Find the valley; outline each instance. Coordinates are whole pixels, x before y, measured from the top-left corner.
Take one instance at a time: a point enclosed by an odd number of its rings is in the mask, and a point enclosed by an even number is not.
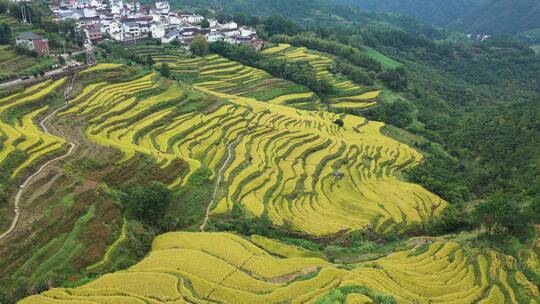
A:
[[[401,304],[437,303],[490,304],[540,304],[540,127],[540,55],[521,40],[522,18],[516,18],[515,37],[495,35],[478,41],[453,28],[457,19],[465,23],[467,13],[491,1],[459,0],[439,5],[433,0],[418,10],[416,1],[361,1],[376,13],[346,6],[359,4],[348,1],[183,0],[148,2],[40,2],[8,3],[0,2],[0,79],[12,79],[0,86],[0,304],[228,303]],[[483,28],[495,13],[489,10],[467,28]],[[526,0],[511,11],[528,10],[534,1]],[[391,13],[396,10],[422,19]],[[23,36],[36,38],[24,43]],[[534,40],[534,30],[526,36]]]

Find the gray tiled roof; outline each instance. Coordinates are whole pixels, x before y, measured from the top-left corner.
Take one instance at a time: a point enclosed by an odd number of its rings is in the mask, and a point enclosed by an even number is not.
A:
[[[32,32],[21,32],[17,37],[17,39],[32,40],[44,38]]]

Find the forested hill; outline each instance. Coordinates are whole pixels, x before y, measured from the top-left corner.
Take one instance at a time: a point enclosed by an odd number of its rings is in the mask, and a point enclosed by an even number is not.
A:
[[[405,15],[380,12],[372,12],[344,5],[335,4],[331,1],[313,0],[275,0],[271,1],[259,0],[171,0],[171,5],[176,8],[185,10],[187,9],[199,12],[206,16],[208,12],[214,12],[220,15],[225,14],[233,16],[242,15],[247,15],[260,17],[264,16],[279,15],[297,22],[303,25],[313,28],[318,28],[327,26],[344,28],[348,26],[355,27],[376,24],[389,24],[400,28],[414,34],[418,34],[437,39],[444,39],[449,33],[432,25]],[[152,0],[144,0],[143,3],[151,4]]]
[[[517,0],[513,1],[499,0],[490,0],[474,11],[472,11],[454,22],[453,26],[464,31],[488,33],[493,34],[505,33],[510,34],[518,34],[540,28],[540,0]]]
[[[427,22],[441,26],[447,26],[466,15],[482,6],[487,0],[401,0],[388,0],[384,1],[372,0],[332,0],[337,4],[356,7],[370,11],[387,12],[394,12],[403,14],[414,17]]]
[[[371,11],[400,13],[433,24],[469,33],[492,34],[519,34],[528,40],[534,40],[540,38],[539,32],[540,26],[540,0],[518,0],[514,1],[500,0],[431,0],[427,1],[411,0],[390,0],[386,1],[368,0],[332,0],[336,4],[350,6]]]

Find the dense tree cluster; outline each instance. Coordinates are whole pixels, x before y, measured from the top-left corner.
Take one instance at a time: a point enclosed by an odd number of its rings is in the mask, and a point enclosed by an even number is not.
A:
[[[10,26],[6,24],[0,24],[0,44],[6,44],[10,43],[12,30]]]
[[[199,36],[194,37],[190,46],[192,53],[198,56],[203,56],[207,54],[209,49],[209,47],[208,43],[204,37],[199,35]]]
[[[166,211],[171,203],[173,198],[172,192],[163,184],[157,182],[153,182],[145,186],[137,185],[128,190],[122,198],[122,200],[127,209],[134,214],[136,218],[151,226],[159,226],[164,216]]]

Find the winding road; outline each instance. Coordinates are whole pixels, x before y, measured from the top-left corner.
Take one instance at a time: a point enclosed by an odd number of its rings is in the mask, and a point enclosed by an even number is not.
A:
[[[218,189],[222,179],[223,171],[229,166],[231,161],[232,161],[233,151],[234,146],[239,143],[242,138],[244,134],[241,134],[236,140],[228,145],[227,152],[228,150],[228,155],[226,160],[221,167],[218,172],[218,174],[214,188],[212,198],[210,202],[207,207],[206,212],[205,218],[203,223],[200,227],[201,232],[204,232],[204,230],[208,222],[209,216],[211,209],[214,204]]]
[[[11,224],[10,228],[0,236],[0,240],[8,236],[16,227],[18,223],[20,216],[20,201],[23,194],[25,190],[31,183],[34,178],[41,173],[51,164],[55,162],[59,161],[72,155],[76,148],[75,144],[71,142],[68,142],[69,146],[68,152],[63,155],[48,161],[44,164],[33,174],[26,179],[20,187],[15,197],[14,205],[14,209],[15,215]],[[56,115],[56,114],[69,106],[66,101],[65,105],[57,109],[42,119],[39,124],[44,132],[52,135],[48,129],[45,124],[47,120]],[[74,77],[69,87],[64,91],[64,96],[67,101],[67,98],[71,92],[76,77]]]

